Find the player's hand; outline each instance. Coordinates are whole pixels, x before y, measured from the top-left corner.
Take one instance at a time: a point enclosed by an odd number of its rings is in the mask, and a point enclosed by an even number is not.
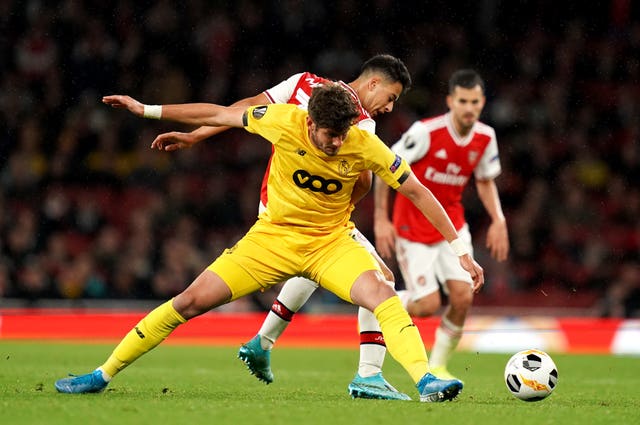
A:
[[[478,293],[484,285],[484,273],[483,268],[468,254],[459,257],[460,265],[468,272],[469,272],[473,281],[473,292]]]
[[[191,147],[200,141],[191,134],[193,133],[187,133],[174,131],[172,132],[164,133],[157,136],[151,144],[151,148],[166,151],[173,151]]]
[[[388,220],[376,219],[374,223],[374,230],[376,245],[376,249],[382,258],[389,259],[393,257],[395,250],[395,246],[396,234],[395,229],[391,221]]]
[[[144,105],[136,100],[129,96],[123,95],[111,95],[109,96],[105,96],[102,98],[102,102],[114,108],[122,109],[126,109],[133,113],[134,115],[142,117],[144,112]]]
[[[500,262],[506,260],[509,250],[509,241],[506,220],[500,220],[498,221],[493,221],[488,229],[486,239],[486,246],[490,251],[492,257]]]

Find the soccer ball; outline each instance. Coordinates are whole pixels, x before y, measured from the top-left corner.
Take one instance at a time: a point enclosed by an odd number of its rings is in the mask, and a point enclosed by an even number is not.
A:
[[[508,389],[514,396],[521,400],[530,402],[539,401],[547,397],[552,393],[556,386],[558,378],[557,368],[551,357],[546,353],[539,350],[531,349],[518,352],[511,357],[507,363],[505,368],[504,375],[505,382]]]

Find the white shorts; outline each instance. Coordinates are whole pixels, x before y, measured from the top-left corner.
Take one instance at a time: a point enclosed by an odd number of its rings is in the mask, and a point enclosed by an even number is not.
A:
[[[398,264],[404,280],[406,289],[410,292],[410,300],[415,301],[439,290],[439,281],[442,285],[444,292],[448,295],[448,287],[443,283],[449,280],[454,280],[466,282],[471,286],[473,282],[469,273],[461,267],[458,256],[455,255],[448,242],[444,241],[429,245],[410,241],[399,236],[396,240],[396,248]],[[458,233],[460,239],[465,242],[471,254],[473,254],[470,231],[466,223]]]
[[[377,254],[375,248],[367,238],[356,228],[354,228],[351,233],[351,237],[356,241],[360,243],[368,252],[372,254],[376,253],[377,256]]]

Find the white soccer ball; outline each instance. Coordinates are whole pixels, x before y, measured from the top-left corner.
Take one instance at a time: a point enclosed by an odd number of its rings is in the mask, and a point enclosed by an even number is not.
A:
[[[535,401],[539,401],[549,396],[554,390],[556,386],[558,378],[557,368],[551,357],[546,353],[539,350],[531,349],[518,352],[511,357],[507,363],[505,368],[504,375],[505,382],[508,389],[514,396],[521,400],[530,402]]]

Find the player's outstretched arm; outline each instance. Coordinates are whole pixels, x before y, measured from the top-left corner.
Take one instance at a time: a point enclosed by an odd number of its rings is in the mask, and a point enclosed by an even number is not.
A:
[[[441,204],[434,196],[429,189],[420,183],[412,172],[409,176],[398,189],[398,192],[405,196],[413,203],[444,237],[449,243],[456,254],[459,258],[461,266],[470,273],[473,283],[473,288],[474,292],[478,292],[484,284],[484,276],[482,267],[472,258],[465,244],[459,238],[456,230]]]
[[[181,104],[167,105],[145,105],[130,97],[125,95],[112,95],[103,97],[102,101],[106,104],[119,109],[126,109],[135,115],[147,118],[175,121],[180,123],[203,126],[218,126],[243,127],[242,117],[246,108],[242,107],[226,107],[219,105],[204,103]]]
[[[197,143],[225,131],[231,127],[225,126],[218,126],[214,127],[208,126],[202,126],[190,132],[182,132],[174,131],[160,134],[154,139],[150,148],[167,151],[173,151],[191,147]],[[262,105],[270,103],[269,99],[263,92],[258,95],[240,100],[229,106],[242,106],[246,108],[255,105]]]

